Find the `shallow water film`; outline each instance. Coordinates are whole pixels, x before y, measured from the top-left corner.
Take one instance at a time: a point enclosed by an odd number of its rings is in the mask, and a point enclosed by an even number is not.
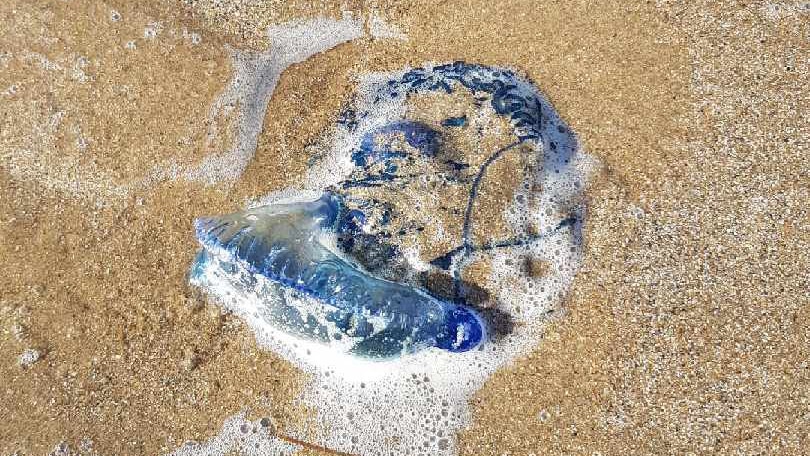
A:
[[[2,0],[0,4],[0,455],[301,455],[400,456],[805,454],[810,446],[808,427],[810,333],[808,189],[808,2],[775,0],[756,2],[499,1],[225,0]]]

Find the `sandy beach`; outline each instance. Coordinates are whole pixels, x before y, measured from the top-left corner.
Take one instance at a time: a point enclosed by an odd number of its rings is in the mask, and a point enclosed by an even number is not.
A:
[[[271,418],[280,435],[311,426],[314,408],[298,399],[310,377],[279,355],[259,345],[250,327],[188,285],[188,270],[198,249],[191,220],[202,215],[228,213],[304,179],[315,148],[349,99],[361,75],[438,62],[466,61],[513,69],[540,88],[598,165],[584,192],[587,209],[582,263],[558,313],[532,351],[494,373],[470,401],[471,421],[456,437],[460,455],[805,454],[810,446],[810,172],[808,64],[810,8],[806,2],[458,1],[231,1],[8,0],[0,4],[0,286],[0,455],[111,454],[152,455],[171,453],[188,441],[203,442],[218,434],[227,418],[244,411],[250,419]],[[316,18],[348,18],[362,24],[357,36],[285,68],[271,93],[252,154],[235,180],[209,182],[190,172],[233,141],[232,111],[211,108],[235,75],[235,52],[260,54],[274,46],[267,27]],[[304,447],[297,454],[336,454]]]

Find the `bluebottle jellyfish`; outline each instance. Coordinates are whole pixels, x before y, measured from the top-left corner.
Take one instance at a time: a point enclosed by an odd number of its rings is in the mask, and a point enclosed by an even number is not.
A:
[[[375,358],[389,358],[431,347],[458,353],[481,347],[497,328],[492,309],[474,302],[474,285],[465,280],[465,272],[481,253],[530,245],[560,230],[578,231],[581,215],[566,199],[580,191],[569,165],[577,150],[576,140],[533,85],[510,70],[457,62],[407,70],[374,84],[339,114],[333,157],[347,163],[315,200],[267,204],[228,215],[198,218],[195,222],[196,236],[202,247],[191,269],[191,282],[216,294],[217,281],[228,282],[230,292],[251,294],[251,312],[271,327],[301,338],[318,341],[354,355]],[[491,183],[482,191],[486,179],[501,179],[506,192]],[[509,205],[512,216],[492,215]],[[445,286],[435,286],[435,276],[443,277]],[[506,167],[495,178],[495,166]]]
[[[346,212],[339,195],[327,192],[318,201],[270,205],[226,216],[197,219],[195,223],[197,236],[204,248],[198,260],[197,269],[210,261],[220,261],[220,267],[230,271],[241,269],[250,274],[256,274],[310,297],[316,305],[307,309],[305,318],[302,307],[279,306],[274,322],[288,330],[324,340],[349,338],[357,340],[349,350],[353,353],[375,357],[382,357],[430,346],[452,351],[466,351],[478,345],[483,338],[483,328],[479,318],[470,309],[440,300],[416,288],[375,277],[362,270],[361,266],[329,249],[322,238],[340,229],[355,216],[350,211]]]

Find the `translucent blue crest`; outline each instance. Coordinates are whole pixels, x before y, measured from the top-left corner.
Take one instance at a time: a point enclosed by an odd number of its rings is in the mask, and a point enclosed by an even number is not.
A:
[[[232,270],[241,269],[294,289],[323,303],[326,310],[321,316],[314,312],[285,320],[294,325],[306,321],[308,316],[314,317],[317,323],[311,327],[327,334],[326,327],[334,328],[329,337],[340,339],[347,337],[359,339],[350,352],[373,357],[388,357],[432,345],[449,351],[466,351],[478,345],[485,334],[481,321],[473,311],[435,298],[413,287],[373,277],[325,246],[321,240],[329,234],[355,224],[356,211],[345,211],[339,196],[327,192],[321,199],[311,202],[271,205],[230,215],[196,219],[195,224],[197,237],[205,251],[197,260],[194,274],[199,274],[205,263],[218,260],[223,263],[220,267]],[[300,334],[301,328],[286,328]]]

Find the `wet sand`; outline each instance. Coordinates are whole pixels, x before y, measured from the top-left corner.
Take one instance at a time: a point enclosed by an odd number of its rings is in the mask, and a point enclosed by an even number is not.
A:
[[[602,167],[589,189],[585,258],[561,317],[532,354],[495,375],[475,399],[473,424],[460,437],[461,454],[801,454],[810,443],[807,405],[810,400],[808,274],[808,93],[807,89],[808,11],[804,3],[707,3],[545,2],[353,2],[312,7],[306,4],[186,2],[30,2],[11,0],[0,9],[0,143],[0,451],[44,455],[64,440],[76,452],[88,438],[98,454],[157,454],[215,434],[225,418],[249,406],[252,416],[270,416],[281,426],[306,420],[310,413],[294,401],[304,379],[292,366],[258,347],[247,327],[194,294],[184,280],[196,248],[190,221],[198,215],[228,212],[300,178],[309,159],[307,146],[318,139],[352,91],[354,74],[457,59],[516,68],[540,86]],[[408,35],[408,41],[365,38],[344,44],[287,69],[270,100],[257,152],[241,179],[231,187],[149,177],[157,163],[195,164],[217,146],[207,138],[209,105],[232,75],[226,46],[262,49],[265,26],[297,18],[340,15],[346,8],[366,17],[375,11]],[[27,348],[42,356],[28,368],[17,361]]]

